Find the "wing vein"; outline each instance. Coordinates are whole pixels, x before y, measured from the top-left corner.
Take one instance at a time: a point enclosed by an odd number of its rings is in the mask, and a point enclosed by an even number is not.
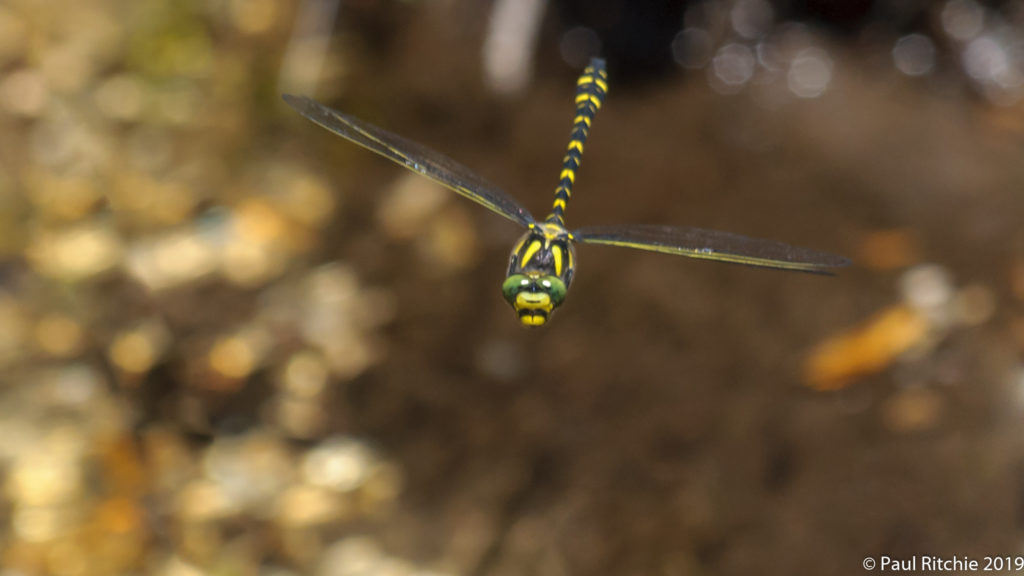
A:
[[[324,128],[428,178],[481,205],[525,227],[535,222],[533,216],[513,198],[499,188],[450,158],[385,130],[325,106],[310,98],[285,94],[283,98],[285,102],[303,116]]]
[[[833,254],[790,245],[781,242],[747,237],[731,233],[697,228],[643,225],[584,227],[573,232],[574,237],[579,243],[610,245],[716,261],[733,263],[759,267],[823,274],[832,274],[828,269],[846,266],[852,263],[848,259]]]

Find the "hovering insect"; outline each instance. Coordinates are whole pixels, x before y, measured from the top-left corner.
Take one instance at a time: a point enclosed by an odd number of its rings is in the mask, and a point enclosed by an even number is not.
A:
[[[284,100],[300,114],[330,131],[425,176],[528,229],[512,250],[502,292],[524,326],[543,326],[563,302],[573,279],[576,263],[574,244],[603,244],[760,267],[823,274],[829,274],[828,268],[847,266],[851,262],[843,257],[768,240],[755,239],[725,232],[685,227],[622,225],[586,227],[570,231],[565,225],[564,214],[582,158],[583,147],[593,120],[607,93],[607,73],[603,59],[593,59],[577,81],[576,112],[551,215],[539,222],[513,198],[471,171],[441,154],[302,96],[284,95]]]

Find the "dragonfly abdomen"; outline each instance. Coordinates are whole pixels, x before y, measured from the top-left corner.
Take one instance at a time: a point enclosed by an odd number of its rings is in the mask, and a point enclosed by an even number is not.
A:
[[[607,73],[604,60],[595,58],[591,61],[577,82],[576,103],[576,113],[558,185],[556,189],[553,211],[547,219],[564,225],[564,213],[571,194],[577,171],[581,163],[583,148],[592,122],[607,92]]]

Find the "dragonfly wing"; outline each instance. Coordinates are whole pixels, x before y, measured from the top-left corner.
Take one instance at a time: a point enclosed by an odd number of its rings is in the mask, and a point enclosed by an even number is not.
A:
[[[463,166],[441,154],[377,127],[323,105],[308,97],[285,94],[283,98],[291,107],[308,119],[332,132],[425,176],[507,218],[525,226],[535,222],[531,214],[509,195]]]
[[[726,232],[685,227],[638,225],[586,227],[572,232],[576,242],[587,244],[601,244],[626,247],[703,259],[741,264],[752,266],[824,274],[832,274],[828,269],[850,265],[850,260],[840,256],[785,244],[776,241],[751,238]]]

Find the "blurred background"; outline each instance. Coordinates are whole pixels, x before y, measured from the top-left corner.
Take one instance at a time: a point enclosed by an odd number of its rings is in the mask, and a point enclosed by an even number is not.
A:
[[[1024,554],[1024,198],[1024,1],[896,0],[493,0],[0,0],[0,573],[4,575],[635,575],[860,573],[864,556]],[[594,125],[567,217],[570,224],[659,223],[715,228],[845,254],[856,263],[833,278],[752,269],[603,247],[580,247],[575,287],[549,327],[523,330],[499,292],[516,226],[313,125],[283,105],[280,92],[303,93],[446,153],[512,193],[539,216],[548,212],[572,120],[575,78],[595,53],[609,62],[610,93]]]

